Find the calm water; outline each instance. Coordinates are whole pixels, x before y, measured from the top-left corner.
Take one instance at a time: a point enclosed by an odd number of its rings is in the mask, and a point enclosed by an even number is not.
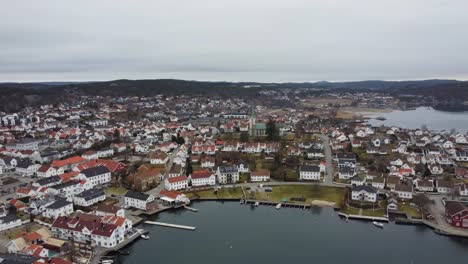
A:
[[[449,131],[453,128],[460,132],[468,132],[468,112],[448,112],[438,111],[431,108],[420,107],[414,110],[404,111],[396,111],[388,113],[365,114],[369,117],[385,117],[386,121],[381,121],[374,119],[369,120],[369,123],[375,126],[385,125],[390,126],[395,125],[404,128],[408,128],[412,129],[421,128],[422,125],[426,125],[430,130],[445,130]]]
[[[369,222],[354,221],[346,222],[340,219],[331,208],[317,208],[309,210],[287,209],[276,210],[275,208],[260,206],[255,208],[235,202],[202,202],[192,205],[200,210],[196,212],[181,210],[163,213],[157,217],[158,221],[196,226],[198,230],[188,231],[145,225],[152,237],[148,240],[140,240],[129,247],[131,255],[119,257],[122,263],[169,263],[173,264],[184,263],[282,263],[355,263],[364,264],[368,263],[391,264],[412,263],[416,264],[465,263],[468,259],[468,240],[461,240],[437,235],[429,228],[388,224],[382,229],[375,227]]]

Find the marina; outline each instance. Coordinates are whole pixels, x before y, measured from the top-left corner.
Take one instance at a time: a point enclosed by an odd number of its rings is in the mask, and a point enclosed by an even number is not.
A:
[[[332,208],[320,207],[313,207],[308,210],[275,210],[276,203],[269,206],[243,206],[236,202],[217,202],[211,201],[194,203],[203,213],[194,214],[186,210],[167,211],[158,215],[158,221],[169,223],[180,221],[197,226],[197,232],[181,232],[175,229],[148,224],[147,230],[153,234],[149,240],[142,240],[128,247],[131,255],[119,257],[119,263],[154,263],[155,257],[161,262],[169,261],[174,264],[186,263],[187,258],[196,263],[204,261],[213,262],[221,262],[229,264],[248,262],[253,258],[261,258],[265,263],[298,262],[310,261],[310,253],[313,252],[314,262],[325,263],[379,263],[383,264],[402,263],[419,263],[432,264],[447,263],[446,259],[450,256],[453,261],[464,261],[468,256],[468,240],[438,235],[425,226],[413,225],[397,225],[393,223],[384,224],[384,232],[370,221],[342,221]],[[184,257],[170,251],[174,244],[184,249]],[[280,241],[295,245],[288,249],[290,254],[282,254],[284,247]],[[367,248],[365,256],[352,253],[360,249],[364,244]],[[382,247],[382,243],[393,245],[392,249],[400,254],[391,254],[387,247]],[[249,254],[240,254],[248,250]],[[336,251],[341,254],[331,254]],[[372,243],[379,240],[381,243]]]

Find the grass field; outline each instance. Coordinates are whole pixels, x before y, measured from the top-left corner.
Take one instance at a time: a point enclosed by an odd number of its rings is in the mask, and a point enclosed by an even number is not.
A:
[[[104,193],[105,191],[106,195],[112,195],[121,196],[125,194],[128,190],[124,188],[120,187],[110,187],[105,189],[104,188]]]
[[[215,189],[211,189],[197,192],[188,193],[189,197],[197,197],[203,199],[239,199],[243,198],[243,195],[242,190],[239,186],[234,188],[228,188],[218,189],[216,194],[214,190]]]
[[[362,215],[366,216],[383,217],[384,217],[385,213],[385,210],[383,209],[371,210],[373,209],[365,209],[362,211]]]
[[[421,213],[417,209],[412,207],[407,204],[400,204],[399,206],[399,210],[407,214],[413,218],[421,219],[422,218]]]
[[[359,215],[359,209],[350,207],[347,207],[340,210],[343,213],[350,215]]]
[[[285,198],[288,202],[292,202],[290,198],[294,198],[305,197],[305,203],[310,203],[315,200],[331,202],[335,203],[336,206],[341,206],[342,198],[344,194],[344,188],[327,187],[315,185],[286,185],[284,186],[276,186],[272,187],[272,192],[255,192],[255,199],[260,200],[264,200],[276,202],[281,202]]]

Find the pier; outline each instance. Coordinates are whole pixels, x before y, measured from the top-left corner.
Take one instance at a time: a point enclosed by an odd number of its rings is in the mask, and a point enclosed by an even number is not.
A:
[[[161,226],[173,228],[188,230],[193,231],[197,228],[196,227],[181,225],[166,223],[151,221],[145,221],[145,224],[149,224]]]
[[[280,203],[282,208],[292,208],[305,209],[309,209],[313,206],[309,204],[300,204],[280,202],[259,201],[253,200],[245,200],[244,203],[247,204],[253,205],[257,203],[257,201],[259,205],[274,206],[275,206]]]
[[[362,215],[354,215],[350,214],[350,215],[342,213],[339,213],[338,215],[347,219],[354,219],[359,220],[374,221],[385,222],[389,222],[389,219],[385,217],[366,216]]]
[[[194,208],[184,205],[183,207],[188,210],[195,212],[198,212],[198,209]]]

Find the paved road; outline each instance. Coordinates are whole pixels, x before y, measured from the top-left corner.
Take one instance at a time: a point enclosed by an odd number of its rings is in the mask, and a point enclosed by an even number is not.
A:
[[[180,147],[177,147],[169,156],[168,162],[166,168],[166,169],[168,173],[171,169],[173,165],[173,161],[175,157],[176,159],[176,153],[179,151]],[[146,193],[154,196],[157,197],[161,190],[163,190],[165,186],[164,185],[164,180],[160,182],[160,183],[157,187],[146,192]],[[167,175],[167,173],[165,176],[166,179]]]
[[[326,166],[326,171],[324,179],[324,183],[328,184],[332,184],[333,182],[333,175],[334,175],[332,159],[332,152],[331,150],[328,136],[324,135],[321,135],[320,137],[322,141],[324,147]]]

